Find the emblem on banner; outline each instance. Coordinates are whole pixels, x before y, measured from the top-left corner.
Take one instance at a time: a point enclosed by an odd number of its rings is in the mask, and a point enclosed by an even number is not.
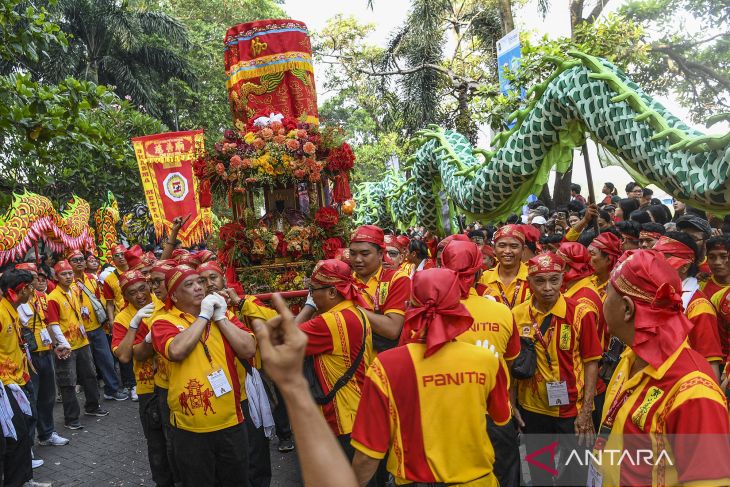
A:
[[[184,200],[188,193],[188,181],[182,174],[178,172],[168,174],[164,181],[164,189],[166,196],[175,202]]]

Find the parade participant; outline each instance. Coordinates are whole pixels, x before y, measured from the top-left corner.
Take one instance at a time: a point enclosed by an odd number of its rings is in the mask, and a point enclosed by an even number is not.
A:
[[[99,274],[101,266],[99,260],[95,254],[90,252],[86,256],[86,272],[87,272],[93,275],[98,279]]]
[[[495,263],[495,254],[494,249],[490,244],[485,244],[480,247],[482,258],[482,271],[486,271],[494,267]]]
[[[594,429],[592,415],[599,360],[603,352],[597,332],[596,313],[585,304],[571,298],[566,298],[560,291],[563,280],[563,259],[552,253],[544,253],[528,261],[528,276],[532,297],[512,310],[522,336],[534,339],[537,367],[533,377],[515,381],[519,410],[515,415],[525,437],[528,452],[535,452],[556,440],[564,456],[571,449],[578,450],[580,444],[591,445]],[[577,485],[585,482],[585,470],[580,468],[564,468],[556,481],[556,485]],[[530,464],[530,475],[534,485],[552,485],[551,474]]]
[[[621,240],[614,234],[609,232],[605,232],[594,238],[588,249],[591,256],[590,264],[594,271],[593,284],[603,302],[605,299],[606,288],[610,274],[618,259],[622,255]]]
[[[662,451],[671,456],[668,461],[644,462],[603,462],[603,466],[592,465],[588,485],[655,485],[660,478],[663,485],[727,485],[730,481],[730,447],[726,441],[730,432],[726,402],[706,361],[688,346],[686,337],[692,325],[682,311],[682,285],[677,273],[655,250],[631,251],[622,257],[612,273],[604,308],[609,332],[631,346],[623,355],[609,384],[602,422],[594,449],[594,455],[608,450],[621,451],[634,457],[637,448],[651,453],[656,460]],[[670,448],[662,447],[656,442],[656,438],[664,438]]]
[[[166,442],[162,425],[151,421],[150,403],[154,395],[155,375],[154,350],[151,344],[151,337],[147,338],[147,328],[141,328],[141,323],[151,318],[155,309],[149,286],[145,277],[139,270],[130,270],[121,275],[119,281],[126,305],[115,317],[112,336],[112,350],[121,363],[133,363],[139,401],[139,413],[143,431],[147,444],[147,453],[153,480],[158,487],[174,486],[171,470],[168,462]]]
[[[625,251],[639,248],[639,243],[640,227],[638,223],[631,221],[622,221],[616,223],[616,229],[621,233],[622,250]]]
[[[383,267],[387,269],[397,270],[401,269],[403,261],[403,250],[395,235],[384,235],[385,248],[385,252],[388,258],[383,262]]]
[[[29,367],[20,332],[21,325],[17,309],[21,304],[27,303],[34,291],[32,284],[33,278],[30,272],[22,270],[11,270],[3,273],[0,279],[0,290],[2,294],[0,301],[0,361],[3,365],[0,369],[0,381],[3,386],[3,393],[10,406],[15,437],[5,437],[4,433],[8,426],[4,424],[0,433],[3,437],[0,453],[2,457],[2,478],[6,486],[42,485],[33,482],[32,447],[32,433],[35,429],[35,419],[31,414],[30,404],[33,394],[32,385],[28,387],[30,380]]]
[[[532,224],[519,225],[519,231],[524,235],[525,239],[522,256],[522,261],[527,262],[539,252],[538,245],[542,232],[537,227]]]
[[[317,406],[314,402],[307,382],[302,373],[307,337],[297,326],[293,316],[280,296],[275,293],[273,302],[280,315],[265,323],[259,320],[254,320],[253,324],[266,371],[281,392],[282,399],[292,411],[290,420],[297,432],[298,458],[304,484],[320,487],[353,487],[357,485],[354,474],[346,458]]]
[[[124,301],[119,284],[119,277],[121,273],[128,270],[128,265],[124,255],[127,249],[122,244],[117,244],[111,249],[113,268],[111,271],[102,273],[103,287],[103,295],[106,301],[106,309],[109,322],[113,323],[115,314],[124,307]]]
[[[725,234],[712,237],[706,241],[707,257],[707,263],[712,274],[709,279],[701,284],[701,288],[705,295],[711,298],[717,293],[723,291],[730,286],[730,236]]]
[[[156,314],[152,326],[152,338],[155,351],[169,359],[168,382],[168,404],[171,412],[172,438],[176,464],[183,486],[213,485],[234,486],[247,485],[247,438],[240,398],[240,377],[234,364],[236,357],[246,360],[255,354],[255,341],[238,319],[230,320],[226,317],[227,306],[224,299],[216,295],[205,296],[204,287],[196,270],[186,266],[177,266],[166,274],[165,283],[167,291],[165,312]]]
[[[448,244],[442,254],[443,266],[458,273],[462,303],[474,320],[470,328],[458,336],[457,340],[478,345],[491,346],[508,363],[518,356],[520,349],[519,335],[512,313],[506,305],[479,296],[474,288],[482,263],[480,249],[470,242],[453,241]],[[494,471],[501,487],[518,486],[520,482],[519,442],[513,421],[499,427],[488,417],[488,430],[490,439],[493,443],[495,455]]]
[[[411,265],[409,277],[412,278],[415,273],[422,270],[435,267],[435,262],[429,258],[429,250],[425,243],[421,240],[417,239],[412,239],[409,245],[406,259]]]
[[[409,252],[410,240],[406,235],[400,235],[396,238],[400,247],[402,256],[401,257],[402,260],[401,269],[403,271],[410,276],[414,266],[408,261],[407,256]]]
[[[602,323],[602,308],[603,304],[598,291],[593,283],[594,270],[591,265],[591,255],[587,248],[578,242],[563,242],[556,253],[565,263],[563,278],[563,293],[565,297],[582,301],[594,310],[598,317],[597,323]],[[605,329],[599,326],[598,334],[602,346],[605,342]]]
[[[493,239],[497,263],[496,267],[485,272],[480,279],[480,283],[486,286],[485,294],[491,296],[511,309],[528,299],[530,294],[529,286],[527,280],[527,265],[521,261],[524,247],[525,237],[517,225],[505,225],[495,232]]]
[[[329,425],[349,458],[353,458],[354,450],[350,444],[350,435],[360,399],[365,373],[373,359],[372,333],[365,315],[357,307],[367,307],[361,292],[362,284],[353,279],[349,265],[337,260],[325,260],[319,262],[312,273],[310,291],[319,313],[317,317],[299,325],[308,338],[305,356],[313,358],[307,363],[322,394],[316,398]]]
[[[33,278],[32,285],[34,289],[28,302],[20,305],[17,309],[22,325],[32,331],[35,343],[35,350],[29,349],[33,367],[30,371],[31,380],[34,393],[32,398],[36,421],[36,431],[29,431],[33,441],[37,433],[39,444],[45,446],[63,446],[69,443],[69,440],[58,435],[54,427],[53,409],[55,404],[56,394],[56,388],[51,335],[47,328],[45,313],[47,309],[47,297],[44,291],[45,281],[39,280],[37,267],[35,263],[23,263],[15,266],[16,270],[22,270],[30,272]]]
[[[639,248],[644,249],[649,249],[653,248],[657,240],[667,232],[661,223],[648,222],[641,225],[641,229],[639,233]]]
[[[82,386],[85,396],[84,414],[88,416],[103,417],[110,413],[99,406],[99,394],[95,368],[91,351],[82,320],[80,296],[73,286],[74,270],[66,260],[55,263],[54,270],[58,280],[58,285],[48,296],[48,310],[46,314],[48,326],[52,331],[52,338],[57,345],[54,350],[55,356],[56,379],[61,393],[64,415],[64,426],[71,430],[81,429],[83,425],[79,422],[80,408],[75,389],[77,382]]]
[[[698,248],[698,252],[697,265],[700,266],[705,263],[706,255],[706,247],[705,242],[712,236],[712,228],[707,220],[694,214],[687,214],[676,220],[677,231],[686,233],[692,237]]]
[[[452,234],[454,235],[449,235],[440,241],[436,247],[436,257],[435,261],[437,266],[440,267],[442,266],[441,259],[441,255],[443,251],[447,244],[454,240],[459,241],[470,241],[467,235],[461,234]]]
[[[698,247],[690,235],[682,232],[668,232],[657,241],[654,249],[664,255],[671,267],[676,269],[682,282],[682,301],[685,314],[690,321],[694,325],[689,333],[689,345],[709,362],[718,379],[726,355],[723,355],[720,339],[717,315],[715,308],[699,288],[699,283],[695,276],[697,271],[696,260],[699,254]]]
[[[86,273],[86,260],[81,250],[73,250],[66,256],[74,271],[74,281],[72,288],[79,297],[81,306],[80,311],[81,318],[91,350],[95,365],[104,382],[104,398],[108,400],[124,401],[130,396],[122,391],[120,382],[115,370],[114,361],[106,335],[102,325],[107,324],[108,318],[103,309],[98,281],[94,275]]]
[[[373,346],[379,352],[396,346],[400,337],[404,319],[406,304],[410,296],[411,290],[410,278],[402,271],[386,269],[382,266],[383,254],[385,246],[383,229],[372,225],[364,225],[355,230],[351,236],[350,245],[350,262],[354,271],[354,277],[365,285],[363,292],[363,297],[367,305],[365,313],[373,331]]]
[[[148,256],[139,245],[135,245],[125,252],[124,256],[127,263],[128,270],[138,270],[146,277],[148,276],[153,263]]]
[[[268,486],[272,476],[269,443],[263,423],[257,428],[249,411],[249,402],[246,390],[246,383],[249,371],[252,371],[251,364],[238,360],[236,365],[241,381],[241,392],[242,407],[248,438],[248,470],[249,483],[251,487],[261,487]],[[229,305],[228,315],[229,319],[236,316],[249,328],[253,319],[267,320],[276,316],[276,312],[267,307],[254,296],[239,297],[235,290],[226,287],[225,272],[216,261],[209,261],[201,265],[196,269],[206,284],[206,294],[219,293],[225,298]],[[254,362],[257,368],[261,367],[260,360]],[[260,399],[268,401],[268,396]],[[265,397],[266,391],[262,391]]]
[[[366,485],[382,459],[388,453],[387,467],[398,485],[411,482],[433,485],[466,485],[495,486],[499,484],[493,474],[494,452],[487,431],[486,414],[498,425],[505,425],[510,419],[507,374],[495,352],[453,339],[469,329],[473,321],[467,309],[460,303],[461,291],[457,275],[449,269],[430,269],[415,274],[412,300],[404,328],[407,344],[379,354],[367,372],[361,400],[352,433],[352,445],[356,450],[353,465],[359,485]],[[457,378],[447,386],[446,377]]]

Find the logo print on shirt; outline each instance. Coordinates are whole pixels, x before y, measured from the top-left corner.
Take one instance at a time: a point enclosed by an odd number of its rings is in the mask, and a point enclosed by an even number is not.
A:
[[[203,408],[203,414],[207,416],[208,409],[212,414],[216,414],[209,399],[214,395],[211,389],[202,387],[204,386],[196,379],[190,379],[185,387],[187,392],[184,391],[179,394],[179,401],[183,414],[194,416],[194,409],[198,409]]]

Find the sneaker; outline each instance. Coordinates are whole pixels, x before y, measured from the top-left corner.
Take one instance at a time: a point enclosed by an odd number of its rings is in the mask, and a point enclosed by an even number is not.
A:
[[[52,487],[52,483],[45,483],[37,482],[33,480],[31,480],[23,484],[23,487]]]
[[[137,394],[136,390],[136,386],[130,389],[130,396],[132,401],[134,402],[138,402],[139,400],[138,394]]]
[[[83,428],[82,424],[77,420],[70,423],[66,423],[65,422],[64,427],[71,430],[78,430]]]
[[[128,399],[129,395],[121,391],[117,391],[111,395],[104,394],[104,399],[109,400],[123,401]]]
[[[58,403],[62,403],[62,398],[60,393],[57,393],[56,398],[56,402]]]
[[[292,438],[287,438],[289,439],[284,439],[279,441],[278,447],[278,451],[284,453],[290,452],[294,450],[295,448],[294,442]]]
[[[70,440],[59,435],[54,431],[51,435],[47,440],[39,440],[39,445],[44,446],[63,446],[68,444]]]
[[[44,464],[44,460],[40,459],[32,459],[32,469],[35,469],[40,467]]]
[[[97,408],[91,411],[85,411],[84,415],[90,416],[103,417],[108,415],[109,411],[105,410],[100,407],[97,407]]]

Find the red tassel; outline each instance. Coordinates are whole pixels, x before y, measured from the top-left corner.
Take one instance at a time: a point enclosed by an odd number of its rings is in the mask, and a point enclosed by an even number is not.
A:
[[[334,181],[333,198],[334,202],[338,203],[342,203],[352,198],[350,186],[349,181],[348,172],[342,171],[336,175]]]

